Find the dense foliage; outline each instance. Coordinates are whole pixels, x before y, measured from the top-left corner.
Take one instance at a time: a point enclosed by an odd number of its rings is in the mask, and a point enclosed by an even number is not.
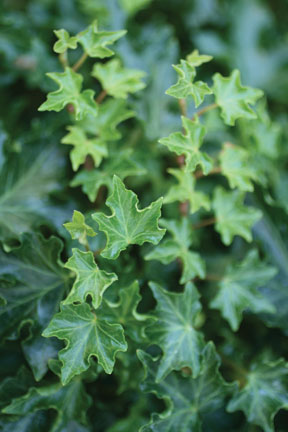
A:
[[[0,6],[1,112],[0,135],[0,288],[1,340],[0,429],[6,432],[44,431],[169,432],[258,432],[286,432],[288,419],[287,280],[288,273],[287,132],[288,53],[284,3],[279,1],[235,0],[167,0],[3,0]]]

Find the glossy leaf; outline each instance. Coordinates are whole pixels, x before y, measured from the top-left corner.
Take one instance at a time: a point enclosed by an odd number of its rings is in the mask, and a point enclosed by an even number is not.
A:
[[[119,256],[120,252],[126,249],[129,244],[136,244],[141,245],[145,242],[156,244],[161,240],[166,230],[158,228],[158,220],[160,216],[162,201],[162,197],[144,209],[138,210],[138,199],[135,193],[126,189],[119,177],[114,176],[113,181],[113,191],[106,201],[107,206],[111,209],[112,213],[109,217],[102,213],[95,213],[91,216],[99,225],[99,229],[105,233],[107,240],[106,246],[104,250],[101,254],[104,258],[115,259]]]
[[[75,376],[85,371],[89,368],[91,356],[96,356],[99,363],[108,374],[112,373],[117,352],[122,351],[126,351],[127,347],[124,336],[122,326],[115,323],[111,324],[102,317],[100,311],[96,314],[91,311],[87,303],[77,305],[62,305],[61,312],[55,315],[49,325],[43,333],[43,337],[55,337],[66,342],[66,347],[59,352],[59,358],[63,365],[61,371],[61,381],[64,386]]]
[[[73,254],[64,266],[74,272],[77,276],[72,288],[63,304],[78,303],[76,302],[84,303],[88,296],[91,296],[92,300],[92,306],[96,309],[100,306],[104,292],[117,278],[116,273],[108,273],[102,270],[100,270],[95,262],[92,252],[84,252],[78,249],[72,249]]]
[[[54,32],[58,40],[54,45],[53,48],[54,51],[59,54],[63,54],[65,52],[69,49],[76,49],[77,45],[77,38],[75,37],[70,37],[69,33],[65,30],[63,29],[59,29],[61,30],[55,30]]]

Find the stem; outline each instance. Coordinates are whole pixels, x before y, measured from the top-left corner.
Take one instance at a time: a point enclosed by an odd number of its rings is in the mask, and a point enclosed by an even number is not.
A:
[[[88,56],[89,55],[84,52],[77,62],[74,64],[72,68],[74,72],[75,72],[81,67],[88,57]]]
[[[214,217],[210,218],[209,218],[202,221],[197,224],[193,225],[193,229],[197,229],[211,225],[215,224],[216,220],[216,218]]]
[[[220,174],[222,171],[221,167],[216,167],[212,169],[207,175],[209,175]],[[197,179],[204,177],[206,177],[206,175],[204,175],[203,171],[200,170],[195,172],[194,177]]]
[[[186,117],[187,115],[187,104],[185,99],[178,99],[178,102],[181,113],[182,116]]]
[[[217,103],[213,103],[213,104],[208,105],[204,107],[197,112],[196,113],[193,117],[192,119],[196,118],[195,117],[195,116],[199,116],[198,117],[204,114],[209,111],[214,109],[218,107],[218,104]]]
[[[107,91],[106,90],[102,90],[101,92],[96,99],[96,103],[101,104],[105,97],[106,97],[107,93]]]
[[[65,51],[65,52],[59,55],[59,57],[58,57],[60,62],[64,69],[69,66],[68,56],[67,55],[67,51]]]

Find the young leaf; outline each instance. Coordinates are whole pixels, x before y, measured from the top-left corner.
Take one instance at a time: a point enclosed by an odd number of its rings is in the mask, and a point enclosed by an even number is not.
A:
[[[72,222],[65,223],[63,226],[64,226],[74,240],[78,240],[80,244],[86,245],[87,239],[86,241],[87,236],[94,237],[96,234],[92,227],[91,227],[85,223],[85,219],[84,215],[80,212],[76,210],[74,210],[72,220]]]
[[[67,66],[64,73],[48,73],[47,76],[57,83],[59,87],[58,90],[49,93],[46,101],[37,109],[40,111],[53,111],[60,112],[67,104],[72,104],[75,110],[75,116],[76,120],[79,120],[88,114],[90,114],[95,117],[97,115],[98,107],[94,99],[95,92],[91,90],[85,90],[81,92],[83,77],[75,72]]]
[[[85,162],[87,155],[91,155],[97,168],[99,166],[103,158],[108,157],[107,143],[100,138],[88,138],[84,131],[80,127],[76,126],[70,126],[67,128],[69,132],[61,141],[62,144],[66,144],[74,146],[73,150],[70,153],[70,157],[72,164],[73,170],[76,171],[78,170],[79,166]]]
[[[274,432],[274,428],[273,421],[276,414],[280,409],[287,409],[288,405],[288,367],[284,359],[280,359],[274,362],[270,362],[258,363],[253,365],[250,372],[246,378],[246,385],[239,391],[235,392],[227,407],[228,412],[233,412],[239,410],[244,412],[249,422],[253,424],[258,425],[266,432]]]
[[[221,108],[221,115],[224,121],[228,125],[233,126],[238,118],[242,118],[253,119],[258,118],[250,106],[256,102],[263,94],[262,90],[256,89],[249,87],[242,86],[240,79],[240,71],[235,69],[229,77],[224,77],[217,72],[213,77],[214,84],[212,89],[214,93],[217,105]]]
[[[113,191],[106,201],[107,206],[111,209],[112,213],[109,217],[102,213],[95,213],[91,216],[99,225],[99,229],[106,234],[107,241],[105,249],[101,254],[104,258],[115,259],[119,256],[120,252],[126,249],[128,245],[133,244],[141,245],[145,242],[156,244],[161,240],[166,230],[158,228],[158,220],[161,214],[162,198],[154,202],[144,209],[138,210],[138,199],[135,193],[126,189],[119,177],[114,176],[113,181]]]
[[[198,275],[201,279],[205,277],[205,263],[202,259],[199,254],[188,249],[192,245],[191,232],[191,228],[189,225],[189,220],[184,217],[181,221],[167,220],[162,219],[160,224],[171,232],[173,239],[164,240],[161,244],[145,256],[145,260],[158,260],[164,264],[168,264],[178,258],[181,259],[183,268],[180,283],[185,284]]]
[[[222,150],[220,154],[220,159],[221,171],[223,175],[227,177],[229,184],[231,188],[237,188],[242,191],[253,191],[254,189],[253,181],[257,181],[258,177],[254,167],[249,160],[251,156],[248,151],[240,147],[234,146],[229,143],[225,143]]]
[[[88,369],[91,356],[96,356],[100,365],[101,365],[107,374],[111,374],[113,369],[117,352],[127,350],[127,345],[125,340],[122,326],[118,324],[112,324],[107,321],[101,315],[101,311],[97,311],[97,317],[90,309],[87,303],[77,305],[62,305],[61,312],[55,315],[49,325],[43,333],[43,337],[57,337],[58,339],[66,341],[66,347],[59,352],[59,358],[63,365],[61,371],[61,381],[64,386],[76,375],[78,375]]]
[[[137,70],[124,68],[118,59],[114,59],[104,64],[99,63],[95,65],[92,71],[92,76],[100,81],[103,88],[107,93],[107,94],[116,98],[121,98],[126,99],[129,93],[134,93],[144,88],[145,84],[140,80],[146,75],[143,71]]]
[[[200,66],[204,63],[206,63],[212,60],[213,58],[212,56],[208,55],[200,55],[198,50],[196,48],[193,52],[186,57],[188,63],[192,66],[196,67]]]
[[[76,302],[84,303],[88,295],[90,295],[92,299],[92,306],[96,309],[100,306],[104,292],[112,283],[118,279],[116,273],[108,273],[102,270],[100,270],[95,262],[92,252],[84,252],[78,249],[72,249],[73,255],[69,259],[65,265],[66,268],[71,270],[76,273],[77,277],[70,292],[65,300],[62,304],[70,304]]]
[[[169,292],[163,289],[156,283],[150,282],[149,285],[157,302],[157,306],[155,311],[155,315],[158,319],[157,323],[145,330],[150,342],[160,346],[163,352],[163,358],[162,356],[155,378],[157,384],[173,370],[179,370],[184,367],[190,367],[192,370],[193,377],[197,377],[200,371],[201,355],[205,343],[203,334],[195,328],[195,323],[198,315],[202,308],[199,299],[200,297],[195,286],[190,283],[186,285],[183,293],[177,293]]]
[[[3,413],[13,415],[22,416],[42,410],[48,410],[52,409],[57,411],[57,415],[53,421],[51,428],[51,432],[62,432],[62,431],[77,427],[81,424],[87,424],[86,413],[92,402],[91,397],[87,394],[81,380],[76,380],[64,387],[60,384],[52,384],[39,387],[33,387],[23,396],[13,399],[11,403],[3,409]]]
[[[179,155],[185,154],[186,159],[185,171],[194,172],[197,166],[200,166],[205,175],[209,173],[213,166],[213,160],[205,153],[199,151],[203,141],[207,129],[200,123],[198,118],[192,121],[186,117],[182,116],[182,124],[185,131],[185,134],[178,132],[170,134],[168,137],[160,139],[159,142],[168,147],[170,151],[174,152]]]
[[[217,187],[214,194],[213,202],[213,206],[216,216],[216,221],[215,228],[220,233],[222,241],[225,245],[230,245],[232,242],[235,235],[238,235],[242,237],[248,242],[252,241],[251,227],[262,217],[262,212],[257,209],[243,205],[244,194],[237,190],[232,192],[226,191],[221,187]]]
[[[202,206],[207,212],[210,208],[210,200],[208,196],[202,192],[195,190],[196,180],[190,172],[187,172],[183,169],[176,169],[171,168],[167,170],[171,174],[178,180],[179,184],[172,186],[165,197],[163,203],[165,204],[171,203],[176,201],[183,202],[189,201],[190,207],[190,213],[192,214],[198,211]]]
[[[54,30],[54,32],[58,40],[54,45],[53,48],[54,52],[59,53],[57,54],[62,54],[68,50],[69,49],[76,49],[77,47],[77,37],[70,37],[69,33],[65,30],[63,29],[59,29],[61,30]]]
[[[237,331],[242,320],[242,314],[245,309],[249,309],[255,313],[262,312],[275,312],[275,308],[268,300],[264,298],[257,289],[262,286],[275,276],[277,270],[273,267],[268,266],[260,261],[257,250],[251,250],[242,262],[233,264],[228,267],[224,276],[219,283],[219,290],[210,304],[211,307],[220,310],[223,316],[229,323],[233,331]]]
[[[139,349],[138,356],[144,367],[145,375],[145,379],[142,385],[143,392],[152,392],[159,398],[164,399],[167,406],[167,410],[160,414],[154,413],[149,424],[141,428],[141,432],[173,432],[177,431],[182,432],[190,431],[201,432],[202,418],[211,413],[224,406],[224,401],[227,396],[234,389],[234,385],[226,383],[219,372],[219,368],[220,362],[213,343],[209,342],[204,349],[200,372],[197,378],[190,377],[184,377],[175,372],[169,374],[167,378],[159,383],[155,383],[158,370],[158,362],[149,355]]]
[[[177,83],[171,86],[165,93],[178,99],[185,98],[189,95],[193,96],[196,108],[203,102],[205,95],[212,94],[212,91],[205,82],[199,81],[193,82],[196,75],[196,71],[194,65],[195,62],[201,62],[200,57],[193,54],[191,56],[192,63],[189,62],[189,60],[181,60],[181,63],[177,65],[173,65],[173,67],[179,76]]]
[[[119,39],[126,34],[126,30],[114,31],[99,31],[98,28],[97,21],[94,21],[91,25],[77,35],[77,40],[82,46],[85,52],[89,57],[96,58],[103,58],[113,56],[114,52],[106,46],[113,44]]]

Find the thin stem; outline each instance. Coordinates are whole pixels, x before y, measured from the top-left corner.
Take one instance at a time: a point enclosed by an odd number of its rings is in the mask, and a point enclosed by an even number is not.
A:
[[[72,68],[75,72],[81,67],[88,57],[88,56],[89,55],[84,52],[77,62],[74,64]]]
[[[198,117],[204,114],[209,111],[214,109],[218,107],[218,104],[217,103],[213,103],[213,104],[208,105],[204,107],[197,112],[196,113],[193,117],[192,119],[196,117],[194,116],[198,116]]]
[[[197,171],[194,173],[194,177],[197,179],[204,177],[208,176],[207,175],[212,175],[219,174],[223,171],[222,170],[220,166],[214,168],[206,175],[201,170]]]
[[[187,104],[185,99],[178,99],[178,102],[181,113],[181,115],[186,117],[187,115]]]
[[[102,90],[101,92],[96,99],[96,103],[101,104],[105,97],[106,97],[107,93],[107,91],[106,90]]]
[[[215,224],[216,220],[216,218],[214,217],[210,218],[209,218],[202,221],[197,224],[193,225],[193,229],[200,229],[200,228]]]
[[[58,58],[59,58],[59,60],[64,69],[69,66],[68,55],[67,56],[67,51],[63,52],[65,53],[60,54]]]

